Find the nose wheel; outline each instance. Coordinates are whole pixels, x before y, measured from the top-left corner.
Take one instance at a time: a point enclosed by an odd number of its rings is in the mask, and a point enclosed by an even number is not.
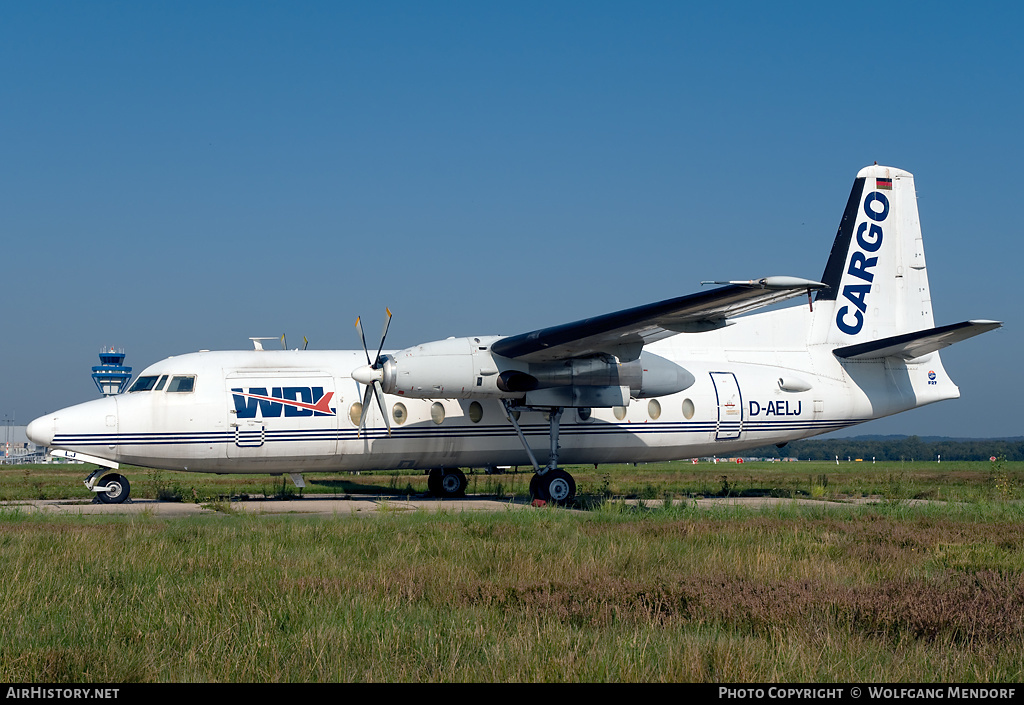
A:
[[[130,492],[130,485],[127,479],[123,475],[112,473],[103,477],[94,489],[98,498],[101,503],[110,504],[119,504],[124,502],[128,499]]]

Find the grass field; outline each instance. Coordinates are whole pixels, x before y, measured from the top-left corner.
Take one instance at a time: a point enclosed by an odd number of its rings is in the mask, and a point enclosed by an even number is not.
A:
[[[618,497],[654,498],[735,495],[810,496],[833,499],[874,496],[897,500],[913,498],[973,502],[1024,497],[1024,462],[991,462],[801,462],[693,463],[686,461],[634,465],[566,466],[575,478],[582,499]],[[326,494],[426,494],[427,478],[422,472],[396,471],[358,474],[305,474],[306,489],[299,490],[287,479],[265,475],[218,475],[164,471],[122,466],[121,472],[130,479],[132,497],[192,502],[243,496],[284,496]],[[87,498],[92,496],[81,483],[93,466],[66,464],[32,466],[0,465],[0,500]],[[532,468],[498,475],[468,472],[470,494],[527,498]]]
[[[368,519],[214,514],[192,518],[47,516],[0,508],[0,605],[0,679],[10,682],[262,681],[561,681],[865,682],[1020,681],[1024,674],[1024,516],[1020,500],[1022,467],[1004,463],[883,464],[752,464],[719,466],[672,464],[575,470],[588,512],[543,509],[479,515],[386,512]],[[837,502],[810,509],[794,503],[763,511],[736,507],[698,511],[683,497],[725,491],[733,493],[879,497],[879,504],[855,507]],[[84,497],[81,466],[0,469],[0,493],[5,500],[38,493]],[[151,491],[175,485],[198,498],[281,489],[277,480],[163,474],[152,479]],[[423,476],[381,474],[329,479],[306,488],[335,492],[426,490]],[[475,476],[477,491],[523,492],[529,475]],[[606,497],[624,495],[680,499],[667,509],[630,508]],[[129,474],[137,497],[146,493],[147,476]],[[946,501],[920,505],[904,501],[919,496]]]

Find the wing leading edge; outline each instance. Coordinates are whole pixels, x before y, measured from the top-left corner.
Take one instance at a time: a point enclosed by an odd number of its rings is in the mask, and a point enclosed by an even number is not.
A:
[[[495,354],[528,362],[547,362],[602,353],[614,355],[624,362],[638,359],[643,345],[681,333],[711,330],[726,325],[726,319],[806,293],[825,288],[823,283],[792,277],[766,277],[748,282],[730,282],[720,288],[675,298],[501,339],[492,344],[491,349]]]

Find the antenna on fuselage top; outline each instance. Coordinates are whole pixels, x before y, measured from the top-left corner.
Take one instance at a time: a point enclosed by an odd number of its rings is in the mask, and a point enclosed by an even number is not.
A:
[[[270,340],[278,340],[279,338],[275,336],[269,337],[251,337],[249,338],[253,343],[255,351],[263,351],[264,349],[261,341]],[[280,336],[280,340],[284,343],[284,336]]]

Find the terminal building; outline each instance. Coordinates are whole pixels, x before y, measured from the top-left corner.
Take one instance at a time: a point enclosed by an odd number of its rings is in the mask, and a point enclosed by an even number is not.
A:
[[[5,425],[0,433],[0,464],[19,464],[48,462],[45,454],[46,448],[35,446],[28,438],[26,434],[26,426]]]

